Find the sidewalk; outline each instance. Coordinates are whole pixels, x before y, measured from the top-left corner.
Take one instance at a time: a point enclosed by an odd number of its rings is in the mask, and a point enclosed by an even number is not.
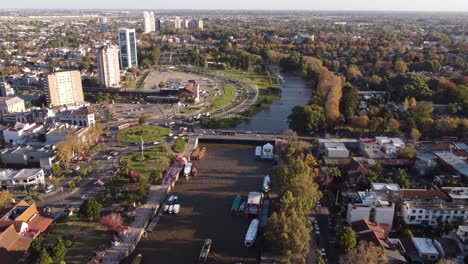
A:
[[[153,207],[157,210],[159,206],[159,202],[163,203],[164,200],[170,186],[156,186],[152,185],[150,189],[148,196],[147,203],[136,209],[136,214],[135,218],[131,224],[128,229],[128,235],[124,237],[120,244],[116,246],[113,246],[107,250],[102,260],[102,264],[113,264],[118,263],[124,258],[131,254],[135,248],[144,232],[145,232],[145,228],[151,219],[153,215]]]

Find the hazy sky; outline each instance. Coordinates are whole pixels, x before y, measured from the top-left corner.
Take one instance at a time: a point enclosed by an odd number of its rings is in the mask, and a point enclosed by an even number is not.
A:
[[[216,9],[253,9],[264,10],[268,9],[309,10],[360,10],[411,11],[468,11],[468,0],[15,0],[11,1],[7,0],[0,0],[0,8],[70,8],[91,9],[95,8],[112,9]]]

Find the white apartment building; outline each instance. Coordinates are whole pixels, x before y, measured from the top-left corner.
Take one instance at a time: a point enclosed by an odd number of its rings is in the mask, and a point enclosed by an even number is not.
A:
[[[0,97],[0,112],[2,115],[16,113],[24,112],[25,111],[25,107],[24,100],[18,97]]]
[[[423,259],[429,261],[435,261],[439,259],[440,255],[439,250],[443,251],[442,250],[440,243],[435,240],[433,240],[429,238],[423,238],[413,237],[412,240],[413,244],[418,252],[419,256]]]
[[[73,125],[83,127],[93,126],[95,123],[95,115],[94,108],[90,106],[85,106],[76,109],[72,109],[60,110],[57,113],[57,117],[60,122],[67,123],[71,125]]]
[[[99,78],[101,86],[106,87],[118,87],[120,84],[120,71],[119,54],[119,50],[118,46],[106,44],[97,49],[98,70],[99,74]]]
[[[347,213],[346,220],[349,224],[356,221],[365,219],[375,223],[379,225],[388,225],[391,229],[393,221],[394,213],[395,208],[393,203],[389,202],[385,197],[378,196],[375,192],[368,191],[364,192],[357,192],[357,196],[352,203],[348,203]]]
[[[13,95],[15,94],[14,90],[9,83],[8,83],[4,81],[2,82],[0,82],[0,96],[4,97],[8,96]]]
[[[399,154],[401,149],[405,147],[405,144],[403,140],[399,138],[375,137],[374,139],[368,138],[360,138],[360,148],[363,153],[369,158],[395,158]]]
[[[8,169],[0,171],[0,183],[1,187],[6,188],[11,190],[20,189],[26,189],[33,188],[40,184],[45,184],[44,177],[44,171],[39,168],[34,169],[26,169],[16,170]]]
[[[16,145],[23,144],[26,138],[30,135],[34,135],[38,133],[43,127],[43,125],[41,124],[29,123],[17,123],[12,127],[6,128],[8,129],[3,130],[3,134],[4,142],[7,144]]]
[[[180,17],[175,17],[174,23],[175,29],[180,29],[182,26],[182,19],[181,21]]]
[[[151,12],[144,11],[143,13],[144,21],[144,33],[148,33],[156,31],[155,30],[155,19],[154,12],[151,11]]]

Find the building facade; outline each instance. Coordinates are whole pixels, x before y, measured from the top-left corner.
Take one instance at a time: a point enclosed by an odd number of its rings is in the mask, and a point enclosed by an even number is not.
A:
[[[0,171],[0,185],[4,188],[11,190],[24,189],[29,189],[34,188],[39,185],[45,183],[44,177],[45,175],[43,170],[39,168],[34,169],[28,169],[14,170],[8,169]]]
[[[203,21],[200,19],[192,19],[188,24],[188,28],[191,29],[203,29]]]
[[[58,72],[51,74],[47,76],[47,92],[46,97],[47,101],[50,106],[59,106],[80,103],[84,101],[83,91],[82,86],[81,79],[79,71],[65,71],[63,72]]]
[[[137,57],[136,38],[136,34],[135,29],[131,29],[121,28],[119,31],[119,39],[120,55],[120,59],[121,69],[131,68],[134,67],[138,67]]]
[[[1,97],[0,100],[0,113],[3,115],[8,114],[25,112],[25,107],[24,100],[18,97]]]
[[[144,33],[148,33],[156,31],[155,30],[155,21],[154,12],[151,11],[151,12],[144,11],[143,13],[144,21]]]
[[[370,192],[358,192],[355,198],[352,203],[348,203],[347,214],[346,221],[350,224],[353,222],[361,220],[367,220],[375,223],[379,225],[387,225],[391,229],[393,221],[395,208],[393,203],[388,201],[386,197],[382,197],[378,196],[375,192]]]
[[[0,82],[0,96],[4,97],[8,96],[13,95],[15,94],[14,90],[8,82],[2,81],[4,82]]]
[[[98,21],[100,26],[100,32],[103,33],[108,32],[108,22],[107,17],[99,17]]]
[[[120,75],[119,52],[119,48],[114,45],[107,45],[107,44],[98,48],[96,53],[97,53],[98,68],[100,84],[104,87],[118,87],[120,84]]]
[[[175,17],[174,23],[175,29],[180,29],[182,26],[182,19],[181,21],[180,17]]]
[[[84,127],[93,126],[95,123],[95,115],[93,107],[89,106],[86,106],[75,109],[60,111],[57,114],[57,118],[60,122],[65,123],[72,125]]]

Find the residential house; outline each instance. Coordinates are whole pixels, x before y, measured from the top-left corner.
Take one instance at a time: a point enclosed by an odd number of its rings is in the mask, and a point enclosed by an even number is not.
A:
[[[40,211],[35,204],[30,204],[26,201],[22,200],[3,216],[0,220],[0,259],[2,263],[17,263],[24,255],[29,248],[31,242],[39,236],[42,232],[46,231],[49,226],[54,220],[41,214]]]
[[[412,241],[419,255],[423,260],[430,261],[435,261],[439,259],[441,255],[439,251],[442,251],[441,245],[438,241],[428,238],[422,238],[414,237],[413,236]]]
[[[25,107],[24,100],[18,97],[0,97],[0,112],[2,115],[7,114],[16,113],[25,111]]]
[[[38,167],[34,169],[24,169],[18,170],[6,169],[0,171],[0,184],[1,188],[6,189],[13,190],[27,190],[36,188],[37,186],[45,183],[44,176],[44,171]]]
[[[387,197],[377,195],[377,192],[366,191],[364,192],[357,192],[357,195],[352,195],[351,200],[347,205],[347,212],[346,221],[350,224],[353,222],[365,219],[376,223],[379,225],[388,225],[391,230],[394,214],[394,203],[388,201]]]
[[[361,152],[365,154],[369,158],[375,159],[388,158],[393,158],[397,157],[401,149],[405,147],[405,144],[403,140],[399,138],[375,137],[374,139],[368,138],[360,138],[360,148]]]
[[[194,82],[191,82],[188,84],[182,89],[177,92],[176,95],[179,98],[185,98],[186,101],[192,103],[198,103],[200,99],[200,87],[198,83]]]
[[[331,142],[325,142],[327,143],[323,143],[323,147],[326,157],[331,158],[348,158],[349,156],[349,151],[343,143],[337,142],[339,143]]]

